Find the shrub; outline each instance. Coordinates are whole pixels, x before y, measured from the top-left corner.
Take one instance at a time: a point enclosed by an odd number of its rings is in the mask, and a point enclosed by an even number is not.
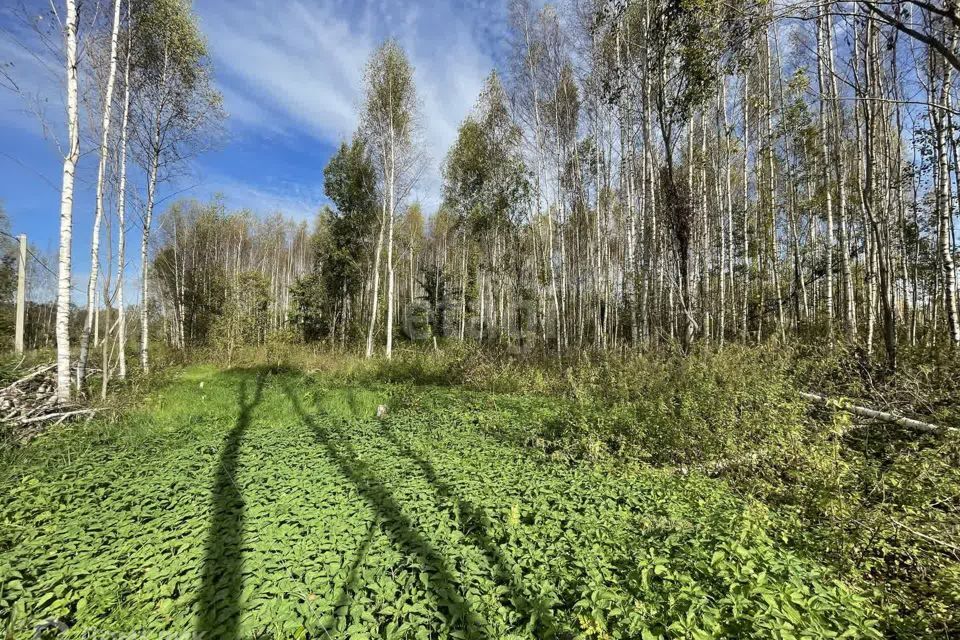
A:
[[[543,434],[548,440],[559,441],[574,454],[579,450],[593,456],[609,455],[657,464],[702,468],[735,466],[776,447],[779,453],[793,451],[802,440],[805,427],[804,406],[792,386],[784,364],[772,351],[740,348],[733,348],[718,352],[704,351],[688,358],[676,355],[663,359],[638,357],[568,368],[566,376],[571,401],[561,418]]]

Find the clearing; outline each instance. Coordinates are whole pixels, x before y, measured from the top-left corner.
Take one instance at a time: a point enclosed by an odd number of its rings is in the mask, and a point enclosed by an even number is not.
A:
[[[547,398],[406,385],[352,386],[293,371],[232,370],[192,367],[150,394],[141,409],[116,424],[77,426],[48,435],[5,459],[0,477],[0,610],[14,637],[31,637],[37,625],[71,625],[69,636],[104,637],[109,631],[168,637],[447,638],[776,638],[875,637],[875,621],[868,603],[815,562],[791,552],[773,517],[760,504],[743,502],[719,481],[653,469],[631,471],[561,462],[523,444],[530,423],[549,419],[554,409]],[[379,403],[391,408],[383,419],[375,417]]]

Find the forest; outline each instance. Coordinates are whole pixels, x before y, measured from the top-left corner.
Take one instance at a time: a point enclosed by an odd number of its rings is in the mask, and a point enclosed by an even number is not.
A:
[[[960,8],[954,0],[509,0],[482,4],[483,19],[503,24],[503,46],[448,149],[432,145],[419,72],[403,39],[388,36],[369,52],[354,109],[355,127],[311,170],[324,191],[309,218],[181,189],[201,159],[229,149],[230,103],[204,26],[190,0],[53,0],[0,15],[0,35],[56,67],[64,111],[30,114],[56,135],[59,217],[48,221],[54,252],[17,233],[27,222],[8,206],[0,208],[0,622],[6,638],[306,638],[459,639],[960,638],[960,129],[954,77],[960,73]],[[0,58],[0,90],[27,100],[19,67]]]

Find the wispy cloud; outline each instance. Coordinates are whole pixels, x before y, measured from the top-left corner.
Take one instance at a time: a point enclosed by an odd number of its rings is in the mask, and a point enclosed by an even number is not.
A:
[[[362,100],[364,65],[372,52],[385,38],[396,38],[411,57],[422,107],[423,139],[430,162],[414,196],[434,207],[439,199],[440,163],[456,136],[457,126],[473,105],[496,56],[489,44],[482,41],[504,15],[502,3],[461,5],[453,0],[419,3],[384,0],[353,3],[330,0],[310,3],[305,0],[240,0],[225,6],[213,2],[197,5],[225,95],[227,109],[240,129],[260,135],[305,136],[330,145],[348,137],[356,129]]]
[[[276,213],[282,213],[288,218],[299,221],[310,221],[322,205],[328,202],[319,185],[308,185],[293,181],[277,180],[264,184],[255,185],[226,176],[211,176],[191,192],[190,197],[203,198],[221,197],[228,209],[246,209],[263,217]]]
[[[224,149],[198,157],[185,180],[160,186],[161,196],[206,198],[221,192],[229,208],[246,208],[264,215],[279,211],[297,219],[309,220],[324,202],[322,170],[331,152],[356,129],[362,100],[364,68],[371,53],[386,38],[395,38],[410,56],[421,101],[424,150],[430,161],[417,189],[411,194],[431,212],[440,198],[440,166],[456,135],[457,127],[475,103],[485,76],[503,58],[507,0],[192,0],[211,50],[217,83],[224,95],[231,130]],[[64,138],[64,76],[57,33],[45,45],[24,15],[36,17],[49,8],[47,0],[0,0],[0,63],[14,63],[8,69],[20,91],[0,90],[0,173],[9,179],[0,184],[0,196],[17,232],[26,232],[40,246],[57,247],[61,155],[52,140]],[[85,70],[81,77],[83,141],[75,195],[74,258],[78,275],[88,269],[96,155],[85,102],[100,108]],[[130,162],[131,210],[137,211],[143,200],[144,171]],[[86,35],[97,4],[84,3],[81,15]],[[39,105],[46,114],[46,132],[34,112]],[[134,246],[140,237],[134,225],[127,240]]]

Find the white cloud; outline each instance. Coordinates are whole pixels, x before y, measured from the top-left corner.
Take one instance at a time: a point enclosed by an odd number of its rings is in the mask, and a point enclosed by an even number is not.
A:
[[[328,201],[322,193],[322,188],[288,181],[273,181],[264,185],[252,185],[227,176],[212,176],[190,193],[192,197],[205,198],[220,194],[229,209],[247,209],[263,217],[278,212],[288,218],[299,221],[311,221],[321,206]]]
[[[259,129],[275,129],[327,139],[340,137],[352,127],[354,107],[351,102],[356,94],[366,46],[351,45],[361,61],[350,68],[351,58],[340,49],[346,42],[354,42],[345,26],[332,16],[315,17],[300,1],[267,3],[234,3],[214,19],[202,13],[204,29],[209,40],[217,73],[226,89],[227,109],[238,116],[244,124]]]
[[[225,94],[227,110],[241,126],[259,134],[303,135],[332,145],[348,137],[357,126],[362,97],[364,68],[371,53],[386,37],[396,38],[411,57],[422,107],[423,140],[430,163],[414,196],[431,209],[439,202],[440,164],[455,139],[458,125],[474,104],[484,78],[493,66],[493,55],[477,40],[489,31],[490,13],[500,12],[482,4],[471,6],[468,11],[454,2],[406,3],[390,0],[362,3],[294,0],[242,0],[225,5],[198,2],[203,28],[208,37],[217,73]]]
[[[13,127],[32,135],[39,135],[44,132],[44,125],[50,126],[55,133],[63,128],[64,115],[64,81],[62,77],[62,65],[55,57],[54,53],[44,48],[39,41],[39,36],[28,28],[20,16],[8,8],[0,12],[0,63],[7,78],[0,82],[0,127]]]

